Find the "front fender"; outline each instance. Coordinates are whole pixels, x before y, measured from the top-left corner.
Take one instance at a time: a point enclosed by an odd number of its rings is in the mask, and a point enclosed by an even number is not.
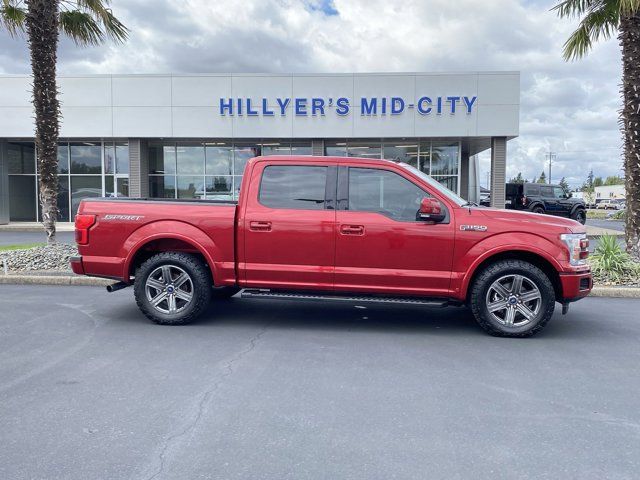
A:
[[[458,259],[454,268],[452,291],[456,298],[463,300],[466,298],[471,279],[481,264],[492,257],[503,253],[522,252],[536,255],[546,261],[559,272],[564,270],[562,263],[564,259],[562,249],[556,244],[542,236],[530,233],[515,233],[511,232],[494,235],[476,243]]]
[[[218,278],[220,263],[217,259],[223,259],[222,252],[212,239],[201,230],[190,224],[178,221],[157,221],[143,226],[132,233],[125,241],[121,249],[121,256],[125,259],[122,278],[128,281],[131,266],[136,254],[147,244],[155,240],[170,239],[180,240],[192,246],[202,254],[211,269],[214,278]]]

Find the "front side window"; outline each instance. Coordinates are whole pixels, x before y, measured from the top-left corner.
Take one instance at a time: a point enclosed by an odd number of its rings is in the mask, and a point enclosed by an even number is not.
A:
[[[561,187],[554,187],[553,189],[555,198],[560,199],[566,198],[565,197],[565,192],[563,188]]]
[[[398,221],[416,221],[416,217],[422,198],[431,196],[419,187],[396,173],[384,170],[364,168],[349,168],[348,194],[349,201],[347,210],[374,212],[387,216]]]
[[[284,166],[268,166],[264,169],[260,186],[259,200],[262,205],[272,208],[287,209],[321,210],[325,208],[325,190],[327,175],[327,166]]]

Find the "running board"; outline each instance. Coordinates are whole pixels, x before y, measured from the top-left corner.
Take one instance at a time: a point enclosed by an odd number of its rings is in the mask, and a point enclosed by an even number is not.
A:
[[[430,299],[411,297],[370,296],[364,295],[348,295],[320,294],[296,292],[273,291],[262,289],[243,289],[241,295],[242,298],[258,299],[279,299],[294,300],[317,301],[326,301],[349,302],[366,303],[415,305],[435,307],[445,307],[451,304],[447,299]]]

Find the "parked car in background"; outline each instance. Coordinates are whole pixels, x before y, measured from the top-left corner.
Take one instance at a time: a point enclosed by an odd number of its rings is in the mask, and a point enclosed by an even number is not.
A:
[[[480,325],[492,335],[519,337],[529,336],[543,328],[553,314],[555,303],[560,302],[565,313],[569,303],[587,296],[592,287],[585,227],[573,220],[474,206],[417,169],[401,162],[335,157],[270,156],[253,158],[247,165],[238,202],[155,199],[84,199],[76,217],[76,238],[81,257],[71,258],[74,273],[117,279],[111,291],[133,285],[137,304],[145,315],[158,324],[185,324],[202,314],[212,298],[231,296],[244,288],[242,295],[258,299],[321,300],[395,303],[426,306],[469,305]]]
[[[505,207],[509,209],[530,211],[535,213],[559,216],[570,218],[579,222],[584,225],[586,221],[586,207],[585,203],[582,199],[572,198],[570,193],[565,191],[561,186],[557,185],[527,183],[521,184],[511,183],[507,183],[505,193]]]
[[[606,199],[596,204],[596,209],[602,209],[609,210],[607,209],[616,210],[622,209],[622,207],[620,203],[616,200],[612,199]]]

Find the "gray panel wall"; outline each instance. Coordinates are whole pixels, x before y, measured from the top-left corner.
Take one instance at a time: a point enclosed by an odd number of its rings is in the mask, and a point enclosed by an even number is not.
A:
[[[140,197],[145,198],[149,196],[148,173],[148,145],[145,139],[129,138],[129,163],[130,167],[129,176],[129,197]]]
[[[315,156],[323,156],[324,154],[324,141],[322,140],[312,140],[312,155]]]
[[[8,173],[7,142],[0,140],[0,224],[5,224],[9,223],[9,217],[10,213],[9,208],[9,196]]]
[[[60,77],[61,136],[73,138],[303,138],[454,137],[518,136],[520,89],[518,72],[472,72],[468,73],[287,74],[131,75],[105,75]],[[30,100],[30,76],[0,76],[0,138],[23,137],[33,137],[33,110]],[[219,109],[220,98],[229,99],[250,99],[258,113],[251,116],[221,115]],[[326,101],[325,113],[313,115],[307,108],[307,115],[295,115],[294,101],[297,97],[306,99],[309,104],[314,97]],[[417,101],[424,96],[431,98],[434,106],[440,96],[446,104],[440,114],[434,109],[428,114],[422,115],[418,112]],[[405,102],[405,110],[398,114],[381,113],[382,97],[389,101],[393,97],[401,97]],[[447,96],[477,98],[470,114],[460,99],[455,113],[450,112]],[[285,114],[263,115],[262,99],[266,100],[268,109],[278,112],[277,98],[291,99]],[[377,98],[379,109],[377,115],[361,114],[361,100]],[[343,97],[349,100],[349,112],[345,115],[338,115],[337,100]]]
[[[491,206],[497,208],[505,208],[505,194],[506,172],[506,137],[493,137],[491,144]]]

